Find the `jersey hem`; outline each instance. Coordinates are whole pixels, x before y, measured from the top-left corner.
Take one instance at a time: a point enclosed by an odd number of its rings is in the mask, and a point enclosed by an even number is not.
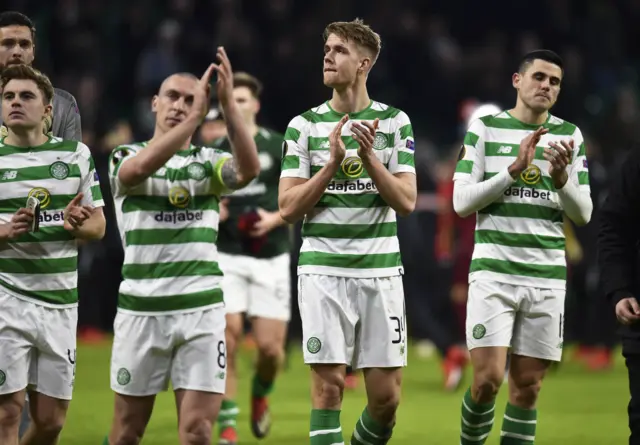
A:
[[[350,278],[381,278],[399,276],[404,275],[404,268],[400,266],[390,268],[372,269],[362,269],[348,270],[326,266],[298,266],[297,271],[298,275],[323,275]]]
[[[3,292],[10,296],[17,298],[24,301],[32,303],[36,305],[45,307],[53,309],[63,309],[78,308],[78,302],[63,304],[54,304],[50,303],[37,299],[32,298],[10,290],[0,284],[0,292]]]
[[[137,311],[126,309],[119,307],[117,308],[117,312],[130,315],[145,316],[153,316],[176,315],[187,314],[222,307],[226,306],[224,302],[221,302],[210,305],[200,306],[192,308],[185,309],[181,309],[169,311]]]

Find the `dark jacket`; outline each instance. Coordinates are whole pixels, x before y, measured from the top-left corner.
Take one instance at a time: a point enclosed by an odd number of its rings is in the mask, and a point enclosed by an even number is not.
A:
[[[82,141],[81,123],[81,119],[76,100],[73,95],[66,91],[61,89],[55,88],[53,102],[53,123],[52,132],[53,136],[59,137],[66,140]],[[0,124],[2,124],[2,118],[0,113]],[[0,109],[1,111],[1,102]]]
[[[628,297],[637,297],[640,301],[640,274],[638,257],[640,250],[640,148],[629,151],[621,167],[611,180],[609,192],[600,212],[598,237],[598,261],[602,290],[614,307],[621,300]],[[640,322],[630,326],[623,326],[620,331],[623,341],[623,348],[628,351],[640,352]]]

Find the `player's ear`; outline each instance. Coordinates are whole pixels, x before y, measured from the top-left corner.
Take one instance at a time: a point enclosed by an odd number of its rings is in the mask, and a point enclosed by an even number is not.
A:
[[[261,108],[261,103],[260,101],[256,99],[255,104],[256,102],[255,108],[255,112],[256,114],[259,113],[259,112]]]
[[[521,78],[521,74],[517,72],[512,75],[512,84],[514,88],[518,89],[520,85]]]
[[[360,61],[360,66],[357,68],[365,74],[368,73],[370,68],[371,68],[371,60],[369,57],[365,57],[361,60]]]
[[[156,112],[157,110],[158,95],[154,95],[151,101],[151,104],[152,112]]]

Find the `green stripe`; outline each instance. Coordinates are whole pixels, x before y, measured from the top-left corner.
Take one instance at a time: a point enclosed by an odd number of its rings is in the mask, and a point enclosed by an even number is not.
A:
[[[401,139],[403,140],[409,137],[414,137],[413,129],[411,124],[407,124],[403,126],[399,129],[400,140]]]
[[[371,177],[368,172],[363,166],[360,175],[355,178],[347,176],[343,170],[345,164],[333,175],[333,180],[346,180],[367,179]],[[318,173],[325,165],[311,165],[311,177]],[[360,159],[358,160],[359,165],[363,165]]]
[[[517,275],[545,279],[566,280],[566,266],[543,265],[528,263],[514,262],[503,260],[484,258],[471,260],[470,272],[485,271],[510,275]]]
[[[4,183],[24,181],[32,181],[53,179],[51,174],[49,165],[42,165],[38,166],[19,168],[0,168],[0,181]],[[67,178],[80,178],[81,176],[80,167],[76,164],[68,164],[69,168],[69,174]],[[5,172],[9,172],[10,171],[15,171],[17,172],[16,176],[10,179],[2,179]]]
[[[456,167],[455,173],[466,173],[470,174],[472,171],[473,165],[473,161],[469,160],[461,160],[457,162]]]
[[[75,194],[70,194],[66,195],[50,195],[48,200],[41,201],[41,210],[53,211],[56,210],[64,210],[69,203],[75,196]],[[20,208],[25,207],[27,198],[26,196],[23,198],[15,198],[0,200],[0,213],[15,213]]]
[[[0,146],[0,156],[6,156],[28,152],[32,153],[53,152],[75,152],[78,147],[78,142],[74,141],[65,140],[60,142],[48,142],[42,145],[35,147],[23,148],[25,147],[18,147],[7,145]]]
[[[562,222],[563,220],[562,212],[556,209],[533,204],[517,203],[493,203],[481,210],[477,213],[484,214],[489,214],[494,216],[515,217],[528,218],[546,220],[553,222]]]
[[[359,254],[337,254],[317,252],[300,252],[299,266],[306,266],[310,265],[317,266],[326,266],[339,268],[362,269],[372,269],[398,267],[402,266],[400,253],[374,254],[369,254],[365,255]]]
[[[578,154],[577,156],[586,156],[586,147],[584,142],[580,144]]]
[[[20,259],[16,258],[8,259],[6,258],[0,259],[0,272],[10,274],[28,274],[32,275],[49,274],[59,274],[77,271],[77,256],[62,258],[32,259]]]
[[[136,245],[164,245],[177,244],[196,243],[198,242],[215,244],[217,237],[217,231],[211,228],[188,228],[184,229],[142,229],[127,231],[125,237],[127,246]]]
[[[27,233],[10,242],[13,244],[27,243],[40,242],[38,243],[47,242],[61,242],[76,241],[69,231],[65,230],[61,224],[60,226],[50,226],[40,227],[38,232]]]
[[[159,297],[141,297],[130,295],[120,293],[118,299],[118,307],[126,310],[144,312],[160,312],[182,310],[189,309],[218,304],[223,302],[223,293],[221,289],[215,288],[216,289],[207,290],[194,293],[187,293],[179,295],[175,295]]]
[[[172,168],[166,167],[166,171],[165,175],[161,176],[154,174],[153,177],[162,179],[166,179],[172,182],[179,181],[183,181],[192,179],[189,173],[189,167],[191,163],[179,168]],[[214,174],[214,170],[213,166],[210,161],[207,161],[203,163],[198,163],[204,167],[205,173],[203,180],[207,178],[211,178]],[[180,154],[181,152],[177,152]]]
[[[223,276],[217,262],[205,261],[184,261],[180,262],[137,264],[127,264],[123,265],[122,270],[123,278],[136,280],[145,279],[156,279],[174,277],[203,276]]]
[[[413,153],[410,153],[402,151],[398,153],[398,164],[401,165],[407,165],[415,168],[415,164],[414,157]]]
[[[57,304],[64,305],[78,303],[77,288],[70,289],[47,291],[30,291],[18,288],[0,279],[0,286],[5,288],[17,294],[30,298],[42,301],[51,304]]]
[[[540,176],[539,182],[531,184],[527,184],[522,180],[521,176],[518,176],[515,182],[510,188],[518,188],[529,189],[544,190],[552,192],[556,192],[557,190],[555,187],[551,178],[546,176]],[[486,172],[484,174],[483,180],[488,180],[499,173],[493,172],[490,173]]]
[[[526,124],[511,117],[509,118],[498,118],[491,116],[487,116],[480,119],[489,128],[512,130],[535,130],[541,126],[550,130],[548,134],[560,136],[570,136],[574,134],[576,129],[576,126],[568,122],[564,122],[561,124],[551,123],[548,121],[541,125],[535,124]],[[551,115],[549,115],[550,120]]]
[[[381,120],[390,119],[395,117],[399,114],[400,110],[390,107],[383,111],[373,109],[369,107],[364,110],[354,113],[348,113],[351,120],[373,120],[377,118]],[[322,114],[310,110],[303,113],[301,117],[314,124],[321,123],[337,123],[343,116],[343,114],[330,110]]]
[[[468,131],[465,136],[463,143],[465,145],[476,147],[476,145],[479,139],[479,136],[472,132]]]
[[[475,230],[475,242],[478,244],[496,244],[509,247],[530,248],[552,249],[565,250],[565,239],[560,237],[512,233],[492,230]]]
[[[329,138],[327,137],[313,137],[309,136],[307,142],[309,151],[329,151],[330,149],[328,144]],[[343,142],[346,150],[353,149],[358,149],[359,145],[357,141],[351,136],[340,136]],[[384,136],[387,140],[386,148],[394,146],[394,134],[380,133],[379,131],[377,134]]]
[[[103,196],[102,195],[100,186],[96,184],[90,187],[90,191],[92,200],[95,202],[102,200],[103,200]]]
[[[297,142],[299,139],[301,134],[299,130],[295,128],[291,127],[287,127],[287,128],[284,135],[284,140]]]
[[[179,214],[187,210],[194,211],[203,211],[212,210],[218,212],[219,208],[218,198],[214,195],[191,196],[187,205],[185,208],[176,208],[169,200],[168,196],[127,195],[123,201],[121,209],[123,213],[135,212],[136,211],[166,212]]]
[[[362,208],[364,209],[382,207],[388,207],[388,205],[379,194],[324,194],[315,206],[317,208],[335,207],[344,208]]]
[[[586,171],[581,171],[579,172],[578,173],[578,179],[579,185],[588,185],[590,184],[589,179],[589,173]]]
[[[300,167],[300,160],[298,156],[294,155],[285,155],[282,162],[282,165],[281,170],[299,169]]]
[[[368,224],[344,224],[340,225],[336,224],[310,223],[304,224],[302,228],[302,237],[308,237],[330,238],[345,239],[367,239],[397,236],[397,226],[395,222],[386,222],[388,223]]]

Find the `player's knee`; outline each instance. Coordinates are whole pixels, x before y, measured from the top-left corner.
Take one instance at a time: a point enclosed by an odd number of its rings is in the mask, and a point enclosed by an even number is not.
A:
[[[541,387],[542,381],[534,376],[522,376],[524,377],[511,378],[510,384],[511,400],[516,406],[527,409],[531,409],[535,406]]]
[[[341,374],[338,369],[322,367],[315,367],[316,373],[314,377],[314,388],[313,395],[316,408],[324,409],[331,409],[340,406],[344,389],[344,378]]]
[[[22,412],[22,406],[16,398],[8,396],[0,397],[0,424],[4,428],[12,428],[17,426],[20,424]]]
[[[181,436],[183,439],[181,445],[209,445],[211,442],[212,423],[207,419],[201,418],[193,418],[195,419],[188,420],[181,426],[182,432]]]
[[[473,395],[474,400],[480,403],[486,403],[494,400],[504,379],[504,371],[496,369],[491,369],[484,372],[479,372],[474,376]]]
[[[284,349],[282,345],[275,341],[266,341],[258,344],[259,353],[262,359],[271,362],[277,362],[284,354]]]
[[[396,412],[400,403],[400,395],[399,391],[390,391],[392,390],[376,394],[369,398],[368,407],[373,418],[377,420],[383,424],[388,425],[394,422]]]

